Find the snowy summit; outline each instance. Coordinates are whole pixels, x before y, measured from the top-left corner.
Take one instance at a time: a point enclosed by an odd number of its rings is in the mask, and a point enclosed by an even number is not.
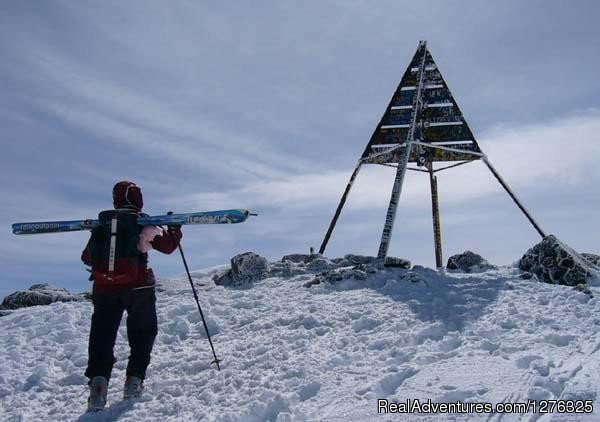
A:
[[[348,262],[322,259],[320,265],[289,261],[270,263],[269,277],[234,287],[218,285],[213,281],[226,272],[223,266],[192,273],[222,370],[217,372],[187,278],[164,280],[157,293],[159,329],[142,397],[136,400],[121,399],[128,349],[124,319],[114,348],[117,360],[109,388],[106,411],[86,414],[87,380],[83,374],[87,361],[87,338],[92,307],[89,302],[76,301],[16,310],[0,319],[1,345],[0,366],[0,421],[60,420],[105,421],[349,421],[420,420],[599,420],[598,409],[592,414],[475,414],[410,414],[378,413],[378,399],[397,405],[416,399],[424,403],[526,403],[533,400],[596,400],[599,392],[600,350],[600,292],[596,286],[585,292],[569,287],[522,279],[517,267],[502,267],[476,273],[448,272],[444,274],[418,265],[409,270],[372,265],[340,267]],[[313,283],[327,262],[340,277],[321,277],[321,282]]]

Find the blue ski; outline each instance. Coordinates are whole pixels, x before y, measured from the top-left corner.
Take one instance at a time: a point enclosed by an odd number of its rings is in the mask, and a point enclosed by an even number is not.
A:
[[[250,214],[248,210],[238,209],[224,210],[153,216],[139,217],[137,221],[139,225],[179,225],[202,224],[229,224],[240,223],[246,220]],[[86,220],[58,221],[17,223],[12,225],[13,234],[21,235],[26,234],[39,234],[90,230],[99,224],[99,220],[88,219]]]

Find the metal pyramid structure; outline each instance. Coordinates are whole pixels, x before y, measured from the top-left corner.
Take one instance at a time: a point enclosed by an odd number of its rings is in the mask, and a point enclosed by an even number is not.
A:
[[[406,170],[411,170],[429,173],[431,190],[436,264],[438,268],[442,268],[441,226],[440,221],[437,188],[437,179],[434,173],[478,160],[483,161],[543,238],[544,233],[519,201],[482,152],[451,92],[427,47],[426,41],[420,41],[416,51],[373,134],[370,139],[353,172],[320,248],[319,252],[323,254],[353,184],[363,164],[376,164],[396,167],[396,175],[389,204],[378,253],[378,258],[386,258]],[[445,162],[455,163],[439,168],[434,168],[434,163]],[[419,168],[408,168],[409,163],[416,163]]]
[[[416,52],[401,80],[370,140],[361,158],[363,164],[375,164],[398,163],[401,155],[408,142],[415,141],[426,143],[432,146],[443,146],[448,149],[430,148],[421,145],[416,148],[412,147],[408,162],[417,163],[447,161],[461,161],[478,159],[478,156],[466,152],[482,153],[465,119],[424,42],[420,42]]]

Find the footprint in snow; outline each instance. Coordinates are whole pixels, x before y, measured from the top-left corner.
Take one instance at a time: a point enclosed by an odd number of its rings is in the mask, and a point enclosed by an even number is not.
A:
[[[523,369],[527,369],[530,368],[531,363],[535,361],[543,359],[541,356],[535,355],[527,355],[519,357],[515,360],[515,364],[517,368]]]
[[[394,394],[401,385],[409,378],[413,376],[419,372],[418,370],[411,367],[401,369],[397,372],[390,374],[382,378],[377,384],[375,390],[383,397],[388,397]]]
[[[549,334],[544,337],[544,341],[559,347],[563,347],[569,345],[569,343],[575,339],[575,336],[571,335],[564,335],[556,334],[552,333],[554,334]]]
[[[499,349],[500,345],[498,343],[492,342],[488,340],[483,340],[480,345],[480,348],[487,351],[491,353]]]
[[[440,395],[441,396],[436,397],[435,402],[440,403],[444,402],[446,403],[455,402],[459,401],[464,402],[473,397],[482,395],[488,392],[489,390],[485,388],[481,388],[476,390],[462,390],[452,386],[443,386],[442,389],[447,390]]]
[[[300,401],[305,401],[315,396],[319,393],[321,386],[322,385],[318,382],[311,382],[311,383],[304,385],[298,392],[299,397]]]
[[[352,327],[355,332],[359,332],[365,330],[369,331],[374,329],[382,323],[381,321],[371,318],[363,316],[355,322],[353,323]]]
[[[457,336],[446,336],[440,341],[438,346],[440,351],[448,353],[453,351],[460,347],[462,343],[461,339]]]

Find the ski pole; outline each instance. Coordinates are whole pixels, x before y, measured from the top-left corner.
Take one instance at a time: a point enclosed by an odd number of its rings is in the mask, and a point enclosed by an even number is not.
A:
[[[190,283],[197,306],[202,319],[202,320],[213,355],[214,359],[210,364],[216,363],[218,369],[220,372],[220,367],[219,362],[223,361],[218,359],[212,342],[206,322],[200,305],[198,296],[190,274],[188,266],[182,249],[181,244],[178,245],[178,246],[188,278]]]

